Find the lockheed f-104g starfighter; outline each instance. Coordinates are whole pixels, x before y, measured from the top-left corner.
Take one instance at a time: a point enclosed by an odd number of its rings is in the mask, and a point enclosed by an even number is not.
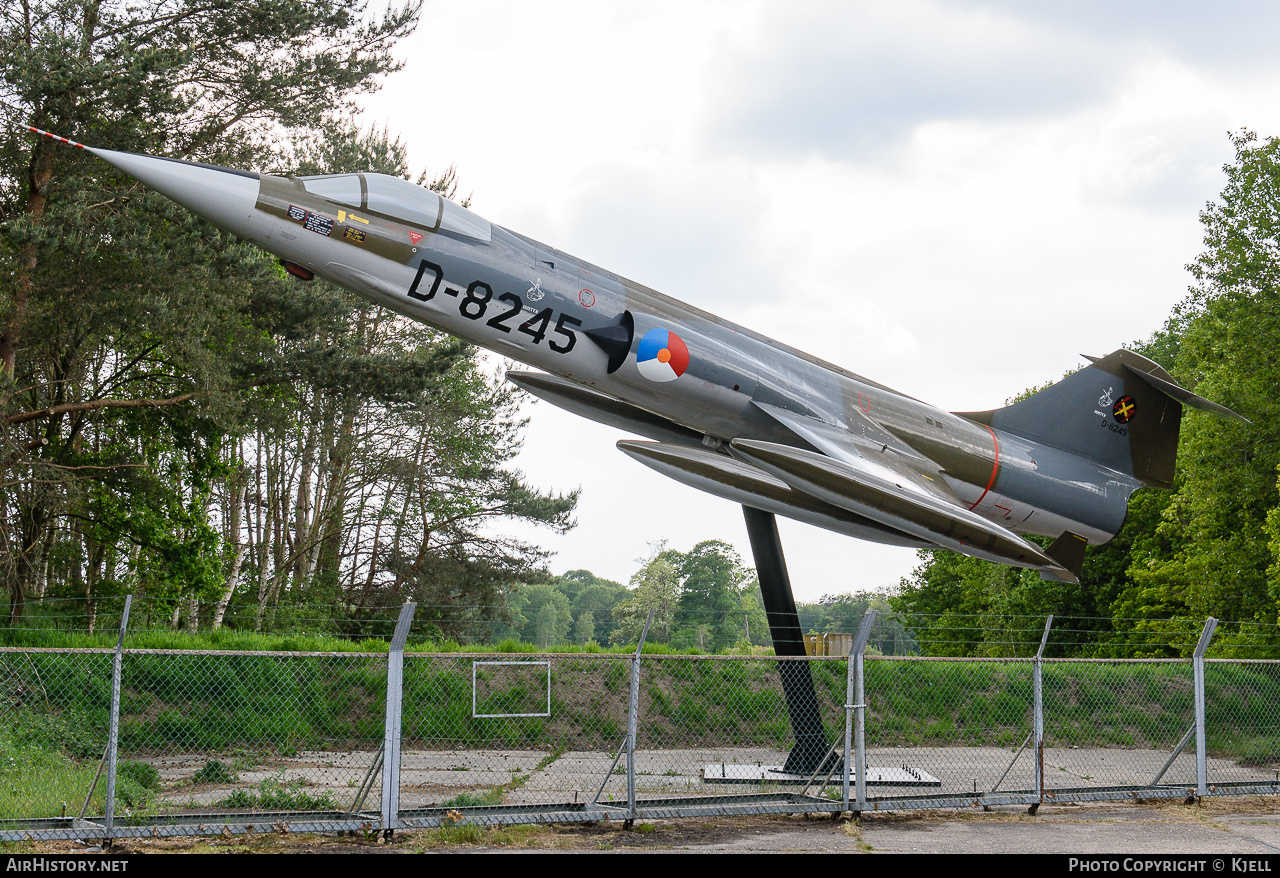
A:
[[[268,250],[298,279],[321,276],[386,307],[534,368],[506,376],[531,394],[585,417],[646,438],[618,442],[622,452],[665,475],[743,506],[778,655],[805,654],[774,515],[781,515],[856,538],[917,548],[942,548],[1004,564],[1036,569],[1049,580],[1076,581],[1087,545],[1105,543],[1121,529],[1130,495],[1141,486],[1171,486],[1183,405],[1242,420],[1238,415],[1182,388],[1157,363],[1129,350],[1117,350],[1028,398],[992,411],[957,413],[939,409],[490,222],[445,197],[401,178],[373,173],[287,177],[87,147],[88,151],[230,233]],[[798,742],[788,768],[806,771],[821,757],[808,671],[783,675]],[[1024,533],[1052,539],[1046,549],[1026,539]]]

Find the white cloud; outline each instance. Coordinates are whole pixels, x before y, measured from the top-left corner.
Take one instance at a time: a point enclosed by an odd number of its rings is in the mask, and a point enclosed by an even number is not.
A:
[[[716,148],[795,157],[815,155],[882,160],[919,126],[934,120],[1044,118],[1078,108],[1107,94],[1124,62],[1093,36],[1052,30],[997,11],[917,0],[893,3],[866,3],[848,7],[803,3],[771,6],[757,21],[755,28],[727,52],[710,96],[711,136]]]
[[[975,10],[998,11],[1051,30],[1106,41],[1119,47],[1149,45],[1194,65],[1245,76],[1263,70],[1275,71],[1274,35],[1280,23],[1280,7],[1262,0],[1221,0],[1210,7],[1196,0],[1127,0],[1121,4],[1110,0],[1074,0],[1070,2],[1028,2],[1024,0],[975,0],[955,4]]]
[[[772,3],[428,3],[419,33],[403,48],[408,66],[366,103],[370,117],[405,135],[415,164],[439,169],[452,163],[485,217],[930,402],[956,410],[984,409],[1079,364],[1078,353],[1102,354],[1158,329],[1189,283],[1183,268],[1201,249],[1197,211],[1222,185],[1221,165],[1232,157],[1225,131],[1249,124],[1264,134],[1280,132],[1280,64],[1269,42],[1277,12],[1264,5],[912,2],[803,5]],[[750,555],[739,509],[658,477],[612,448],[620,433],[538,404],[519,465],[542,487],[583,488],[578,529],[564,537],[521,532],[557,552],[554,570],[582,568],[625,581],[651,540],[665,537],[684,550],[700,539],[724,538]],[[914,566],[914,555],[787,524],[783,531],[798,596],[894,582]],[[651,514],[653,496],[669,501],[662,516]]]

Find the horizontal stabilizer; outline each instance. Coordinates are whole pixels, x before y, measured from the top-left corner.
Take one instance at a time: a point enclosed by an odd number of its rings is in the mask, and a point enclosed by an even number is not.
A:
[[[948,488],[929,479],[926,473],[905,468],[896,470],[865,458],[840,460],[790,446],[751,440],[734,439],[730,447],[735,456],[778,477],[794,489],[953,551],[1006,564],[1046,570],[1074,582],[1074,575],[1038,547],[1005,528],[974,513],[952,500]]]
[[[656,471],[685,485],[736,503],[776,514],[849,536],[882,543],[917,548],[927,547],[929,543],[842,508],[829,505],[809,495],[794,490],[780,479],[726,454],[703,448],[622,439],[617,444],[618,448],[632,458]]]
[[[1249,420],[1228,408],[1191,392],[1173,382],[1137,368],[1125,362],[1124,369],[1140,378],[1173,399],[1185,405],[1245,424],[1251,424]]]
[[[578,384],[546,373],[518,371],[509,371],[506,375],[507,379],[522,389],[554,405],[586,418],[658,441],[701,446],[702,434],[640,408]]]

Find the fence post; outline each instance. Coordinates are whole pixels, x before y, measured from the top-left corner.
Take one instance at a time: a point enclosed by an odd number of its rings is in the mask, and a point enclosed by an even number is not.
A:
[[[116,782],[119,728],[120,697],[121,693],[123,642],[127,627],[132,599],[132,595],[126,595],[119,629],[117,645],[113,661],[112,684],[107,752],[107,772],[106,799],[104,817],[104,833],[105,843],[109,846],[112,838],[114,818],[114,801]]]
[[[855,706],[855,654],[852,649],[847,657],[845,710],[846,716],[844,742],[842,792],[842,812],[850,811],[850,784],[852,756],[853,718]]]
[[[1206,712],[1205,695],[1204,659],[1219,620],[1208,616],[1193,655],[1193,665],[1195,710],[1197,795],[1202,797],[1208,795],[1206,745],[1205,738],[1205,716]]]
[[[641,654],[652,622],[655,610],[651,608],[643,629],[632,661],[628,718],[628,730],[626,742],[627,764],[627,790],[628,816],[624,823],[625,827],[629,828],[633,825],[637,809],[635,783],[635,753],[638,724],[638,710]]]
[[[385,839],[390,840],[399,824],[399,796],[400,758],[403,690],[403,652],[416,606],[415,602],[407,602],[402,608],[389,649],[388,660],[385,724],[384,732],[381,813],[381,827]]]
[[[846,720],[843,777],[842,811],[850,811],[850,782],[851,772],[857,776],[855,798],[859,812],[865,806],[866,796],[865,743],[865,711],[863,654],[877,615],[877,610],[869,609],[863,615],[848,658],[846,689]],[[856,752],[856,772],[851,766],[851,748]],[[857,719],[856,726],[856,746],[852,741],[855,710]]]
[[[1030,813],[1034,814],[1044,799],[1044,720],[1042,674],[1042,659],[1054,617],[1051,613],[1046,619],[1041,641],[1033,662],[1033,696],[1034,786],[1037,801],[1031,806]]]

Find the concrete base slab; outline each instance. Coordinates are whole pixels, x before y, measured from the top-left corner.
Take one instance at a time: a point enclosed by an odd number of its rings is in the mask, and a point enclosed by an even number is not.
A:
[[[543,748],[468,750],[452,747],[435,750],[408,748],[401,753],[402,803],[407,807],[428,807],[455,800],[499,800],[508,805],[586,802],[600,792],[600,802],[626,799],[625,757],[614,762],[616,750],[554,752]],[[376,753],[365,751],[307,751],[286,756],[235,757],[229,754],[172,754],[146,759],[160,770],[162,810],[178,813],[217,806],[239,789],[259,797],[269,784],[283,785],[314,796],[328,795],[341,806],[348,806]],[[892,799],[1031,790],[1035,787],[1031,751],[997,747],[870,747],[868,783],[873,797]],[[707,747],[636,750],[636,791],[642,798],[723,796],[767,792],[800,792],[810,778],[781,773],[786,751],[757,747]],[[1080,795],[1078,791],[1148,783],[1168,757],[1168,751],[1089,748],[1045,748],[1046,800]],[[1209,783],[1274,781],[1275,771],[1212,758],[1208,759]],[[1165,786],[1194,787],[1194,758],[1181,754],[1162,780]],[[194,775],[213,758],[224,762],[234,774],[234,782],[195,783]],[[364,805],[376,807],[380,787],[378,781]],[[826,786],[839,785],[838,775]]]
[[[810,777],[783,772],[781,765],[766,765],[715,763],[704,765],[702,772],[703,782],[710,784],[748,784],[771,783],[803,784],[809,781]],[[867,785],[906,787],[941,787],[941,781],[929,774],[904,765],[903,767],[867,767]]]

